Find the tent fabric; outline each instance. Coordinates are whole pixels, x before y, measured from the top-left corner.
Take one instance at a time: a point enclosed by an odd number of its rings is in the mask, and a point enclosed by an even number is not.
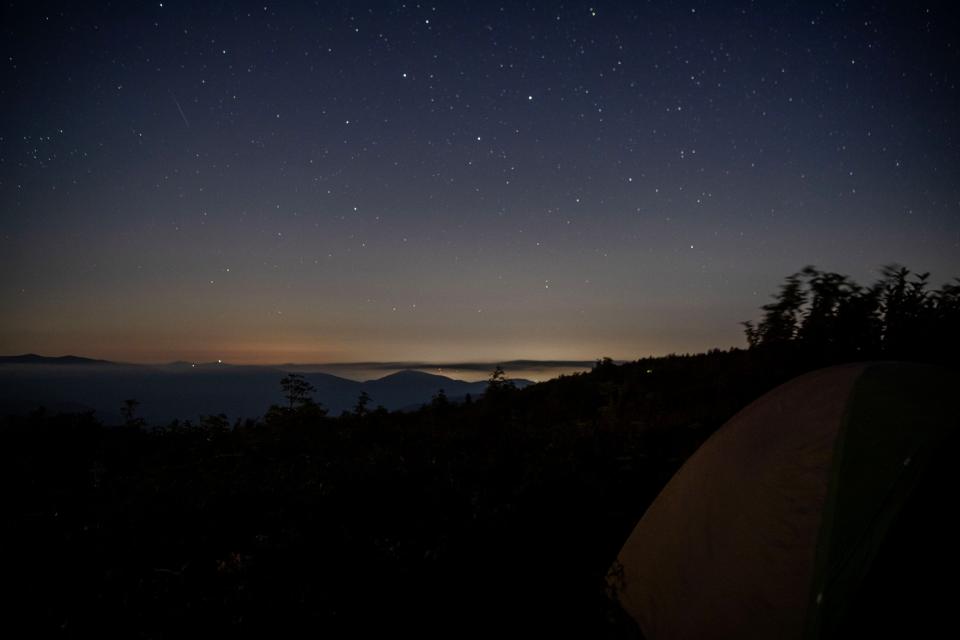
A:
[[[677,472],[638,523],[619,554],[612,585],[625,609],[635,618],[646,636],[655,640],[677,638],[780,638],[825,637],[842,616],[845,601],[863,578],[878,547],[939,438],[958,422],[949,398],[958,388],[943,370],[917,365],[877,363],[838,366],[806,374],[764,395],[728,421]]]
[[[825,523],[820,535],[805,636],[809,638],[830,637],[841,622],[848,604],[866,575],[890,528],[940,447],[960,424],[960,413],[954,400],[960,388],[960,379],[936,367],[899,363],[881,363],[865,368],[853,389],[843,429],[837,442],[828,501],[825,507]]]

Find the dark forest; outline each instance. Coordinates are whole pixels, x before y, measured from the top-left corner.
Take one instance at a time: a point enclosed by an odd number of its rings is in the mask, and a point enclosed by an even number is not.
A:
[[[8,611],[44,634],[157,638],[207,634],[263,637],[303,629],[315,635],[404,631],[452,636],[491,633],[577,634],[583,637],[640,637],[635,625],[619,608],[604,579],[622,542],[666,481],[712,432],[757,396],[800,373],[840,362],[886,359],[932,362],[955,370],[960,357],[960,284],[931,290],[924,275],[889,266],[877,283],[863,287],[840,275],[809,268],[789,277],[756,321],[745,323],[749,348],[643,359],[622,364],[600,358],[591,371],[516,389],[495,370],[482,396],[455,403],[441,393],[417,411],[388,412],[361,396],[352,412],[329,416],[304,380],[294,374],[280,380],[287,402],[264,409],[263,419],[231,422],[227,415],[206,416],[194,423],[144,424],[133,398],[123,409],[125,425],[103,425],[90,414],[35,413],[4,418],[0,432]]]

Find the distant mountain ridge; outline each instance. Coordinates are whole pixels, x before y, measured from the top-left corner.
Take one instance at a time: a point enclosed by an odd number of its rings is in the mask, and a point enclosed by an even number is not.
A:
[[[203,415],[225,414],[231,419],[261,417],[271,405],[284,403],[279,380],[290,371],[281,366],[231,365],[224,363],[199,363],[179,362],[162,365],[125,364],[74,356],[48,357],[27,354],[18,356],[0,356],[0,414],[24,413],[42,406],[54,411],[68,406],[76,410],[91,408],[105,423],[120,423],[119,409],[126,399],[139,401],[138,414],[157,427],[176,419],[193,421]],[[315,389],[312,397],[334,415],[353,409],[361,393],[366,392],[370,399],[369,409],[381,405],[390,410],[411,409],[429,402],[441,389],[451,401],[484,394],[487,381],[469,382],[422,371],[406,370],[361,382],[322,372],[306,372],[301,374]],[[523,387],[534,383],[524,379],[514,379],[514,385]]]
[[[0,364],[116,364],[109,361],[69,355],[52,357],[39,355],[32,353],[9,356],[0,356]]]

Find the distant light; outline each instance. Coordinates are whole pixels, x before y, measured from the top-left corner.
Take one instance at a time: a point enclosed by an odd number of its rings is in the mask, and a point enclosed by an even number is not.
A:
[[[218,364],[222,364],[222,360],[218,359]]]

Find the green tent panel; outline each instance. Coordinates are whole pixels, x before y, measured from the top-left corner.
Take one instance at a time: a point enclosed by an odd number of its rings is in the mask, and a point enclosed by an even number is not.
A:
[[[635,618],[644,634],[653,640],[699,638],[826,638],[841,625],[847,606],[862,583],[888,531],[940,445],[960,422],[956,399],[960,388],[957,376],[937,367],[897,363],[873,363],[838,366],[806,374],[767,393],[729,420],[676,473],[644,515],[621,550],[609,581],[624,608]]]

